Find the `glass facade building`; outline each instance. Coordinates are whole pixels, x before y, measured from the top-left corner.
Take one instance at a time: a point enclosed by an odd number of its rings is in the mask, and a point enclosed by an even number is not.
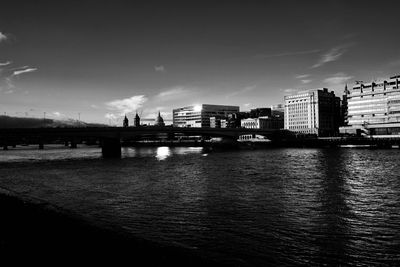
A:
[[[344,127],[344,130],[359,129],[368,129],[369,134],[400,134],[400,128],[400,76],[394,76],[389,79],[377,82],[365,83],[360,82],[353,86],[352,90],[347,91],[347,116],[346,120],[348,127]]]
[[[205,104],[189,106],[181,108],[173,109],[173,127],[210,127],[210,117],[226,117],[230,114],[239,112],[239,106],[214,105]]]

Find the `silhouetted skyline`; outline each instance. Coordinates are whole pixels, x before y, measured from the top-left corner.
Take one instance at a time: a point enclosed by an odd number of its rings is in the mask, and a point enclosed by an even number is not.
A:
[[[20,116],[43,116],[43,111],[51,118],[77,118],[79,112],[83,121],[107,123],[110,118],[122,118],[126,112],[132,119],[136,109],[146,117],[156,117],[159,110],[166,119],[171,118],[172,108],[199,103],[239,105],[242,110],[282,103],[284,95],[297,90],[326,87],[340,95],[346,82],[351,84],[356,80],[367,81],[400,73],[400,58],[399,37],[396,31],[400,23],[397,12],[399,4],[395,1],[268,1],[264,3],[256,1],[195,1],[159,3],[155,1],[110,1],[105,3],[98,1],[27,1],[3,3],[0,19],[0,112]]]

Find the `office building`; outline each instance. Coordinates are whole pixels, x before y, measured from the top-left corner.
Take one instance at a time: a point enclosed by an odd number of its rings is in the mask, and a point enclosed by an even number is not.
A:
[[[346,92],[347,108],[347,126],[340,128],[341,133],[355,133],[361,130],[361,131],[371,135],[387,135],[400,134],[400,75],[381,81],[377,81],[366,83],[359,81],[354,85],[352,89]]]
[[[320,89],[314,89],[305,91],[292,95],[285,96],[284,128],[291,131],[304,134],[314,134],[320,136],[332,136],[337,135],[340,121],[340,98],[335,96],[333,91],[329,92],[327,88]]]
[[[226,118],[229,114],[239,112],[239,106],[216,105],[203,104],[199,105],[196,105],[179,108],[173,110],[173,123],[174,127],[210,127],[210,118],[215,117]],[[222,126],[222,120],[221,122],[221,128]]]

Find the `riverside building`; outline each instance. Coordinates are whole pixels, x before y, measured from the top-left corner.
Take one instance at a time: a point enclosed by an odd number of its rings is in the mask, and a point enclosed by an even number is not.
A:
[[[346,90],[347,108],[346,118],[347,126],[339,128],[341,133],[362,133],[372,135],[400,135],[400,75],[398,75],[382,81],[376,81],[368,83],[359,82],[350,90]]]
[[[214,117],[227,118],[228,114],[235,113],[239,112],[239,106],[216,105],[204,104],[196,105],[173,109],[173,127],[210,127],[210,118]],[[223,123],[221,120],[221,128]]]
[[[332,136],[337,135],[340,122],[340,98],[335,96],[333,91],[329,92],[327,88],[323,88],[319,89],[315,89],[299,92],[296,94],[285,96],[284,128],[291,131],[306,134],[315,134],[319,136]]]

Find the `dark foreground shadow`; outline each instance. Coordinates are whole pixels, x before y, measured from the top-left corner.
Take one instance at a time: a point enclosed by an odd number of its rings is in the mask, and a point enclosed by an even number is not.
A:
[[[85,264],[95,265],[100,264],[108,266],[192,266],[219,266],[224,265],[211,259],[202,257],[194,251],[182,248],[170,246],[165,246],[130,236],[120,232],[102,228],[83,221],[71,215],[56,211],[43,204],[35,204],[24,201],[12,196],[0,194],[0,208],[1,212],[0,225],[0,254],[2,261],[6,260],[13,265],[25,264],[42,266],[46,265],[58,266],[62,264],[80,265]]]

